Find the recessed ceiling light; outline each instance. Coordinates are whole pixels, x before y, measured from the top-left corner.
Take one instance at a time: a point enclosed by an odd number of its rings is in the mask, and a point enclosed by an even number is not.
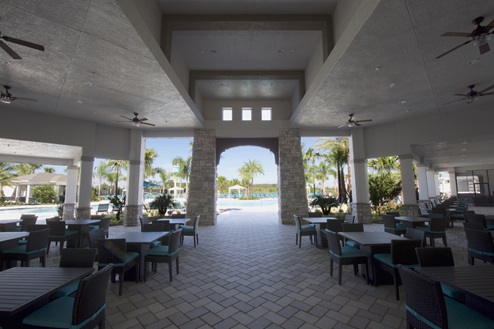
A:
[[[468,61],[468,64],[472,65],[474,64],[478,64],[476,63],[480,62],[480,59],[478,58],[474,58],[476,59],[471,59],[473,60]]]
[[[215,49],[211,49],[210,51],[212,54],[216,54],[217,52]]]
[[[82,104],[84,102],[81,100],[77,100],[77,102],[78,104]]]
[[[400,104],[405,104],[408,102],[406,100],[402,100],[401,102],[400,100]]]
[[[94,82],[89,81],[85,83],[87,84],[86,85],[90,86],[94,86],[95,85]]]
[[[382,67],[379,65],[375,67],[375,71],[379,71]]]
[[[407,108],[406,113],[409,113],[413,111],[412,109],[408,109]]]
[[[389,85],[388,83],[388,88],[392,88],[396,86],[394,83],[390,83]]]
[[[8,63],[8,61],[4,60],[0,60],[0,64],[2,64],[7,65]]]
[[[467,151],[467,150],[468,149],[464,148],[460,151],[464,152]]]

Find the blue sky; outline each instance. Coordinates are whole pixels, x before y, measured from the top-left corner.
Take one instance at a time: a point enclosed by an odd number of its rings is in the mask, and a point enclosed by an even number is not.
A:
[[[274,155],[268,150],[260,147],[248,146],[242,146],[229,149],[222,153],[220,161],[217,170],[219,176],[224,176],[228,179],[240,178],[237,170],[242,167],[243,163],[249,160],[257,160],[261,163],[265,173],[254,178],[254,184],[277,184],[277,167],[274,161]],[[160,167],[173,172],[172,159],[179,156],[185,159],[191,155],[190,142],[192,138],[146,138],[145,147],[154,149],[158,155],[154,162],[153,167]],[[318,138],[301,138],[305,148],[307,148],[314,145]],[[57,166],[50,166],[56,168],[56,172],[63,172],[66,168]],[[97,165],[101,159],[95,159],[95,165]]]

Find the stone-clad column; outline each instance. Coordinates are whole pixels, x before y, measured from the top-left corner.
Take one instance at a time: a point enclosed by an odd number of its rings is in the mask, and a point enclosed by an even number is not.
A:
[[[298,129],[281,129],[279,136],[279,155],[278,178],[279,202],[279,222],[283,224],[294,224],[293,214],[301,216],[307,216],[308,212],[308,204],[304,171],[302,154],[301,141]]]
[[[188,194],[187,214],[189,218],[200,214],[200,225],[215,225],[217,220],[216,207],[216,139],[215,130],[211,129],[200,129],[195,131],[193,147],[189,189]]]

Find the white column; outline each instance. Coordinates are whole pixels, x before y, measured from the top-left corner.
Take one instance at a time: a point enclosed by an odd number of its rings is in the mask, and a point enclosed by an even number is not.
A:
[[[427,173],[427,182],[429,197],[430,199],[433,198],[437,197],[435,180],[434,176],[435,172],[431,170],[427,170],[426,175]]]
[[[80,172],[79,191],[78,196],[79,196],[77,212],[76,218],[85,219],[90,218],[91,214],[91,208],[90,204],[91,200],[92,184],[92,177],[93,173],[94,157],[82,156],[80,164]]]
[[[350,166],[351,168],[352,194],[352,213],[356,218],[357,222],[364,223],[370,223],[371,219],[371,210],[369,202],[369,188],[368,184],[367,161],[364,145],[364,133],[362,128],[357,128],[352,130],[352,135],[349,139]]]
[[[144,156],[145,152],[144,141],[142,133],[142,130],[132,129],[130,134],[129,157],[129,164],[126,193],[126,210],[124,216],[124,220],[123,224],[126,226],[133,226],[137,225],[138,219],[142,214],[144,171]]]
[[[67,181],[65,191],[64,210],[63,215],[63,219],[73,219],[75,216],[75,207],[77,199],[77,191],[78,183],[77,181],[78,167],[70,164],[67,168]]]
[[[26,196],[25,203],[28,204],[29,204],[29,199],[31,198],[32,192],[31,185],[28,184],[26,187]]]
[[[424,201],[429,201],[429,194],[427,178],[427,169],[425,165],[423,164],[418,164],[417,167],[417,171],[419,190],[419,200]]]
[[[436,191],[436,196],[439,198],[441,194],[440,188],[439,177],[439,173],[435,172],[434,173],[434,180]]]
[[[416,204],[415,186],[415,182],[413,170],[413,158],[411,154],[405,155],[399,155],[400,163],[400,167],[402,187],[403,203],[406,204]]]
[[[456,176],[455,171],[450,171],[448,172],[449,176],[450,188],[450,192],[452,197],[457,197],[457,193]]]

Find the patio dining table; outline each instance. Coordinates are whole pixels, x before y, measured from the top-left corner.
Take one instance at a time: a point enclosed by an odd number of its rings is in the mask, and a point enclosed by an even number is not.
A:
[[[16,228],[17,224],[21,222],[21,220],[20,219],[17,219],[13,220],[0,220],[0,232],[3,232],[12,230]]]
[[[419,267],[415,268],[416,271],[425,275],[435,280],[466,292],[466,305],[493,319],[494,319],[494,283],[492,279],[494,276],[494,266],[490,265],[482,266],[475,266],[468,265],[464,266],[430,267]]]
[[[337,218],[333,217],[304,217],[303,220],[310,223],[315,225],[317,233],[317,242],[316,246],[319,248],[328,248],[327,241],[328,240],[322,239],[321,230],[325,229],[327,225],[327,221],[330,220],[337,220]]]
[[[347,239],[357,242],[360,246],[360,250],[365,251],[368,255],[368,265],[369,269],[372,269],[372,258],[375,253],[389,253],[391,248],[391,240],[408,240],[407,238],[382,231],[378,231],[376,232],[338,232],[339,235]],[[369,271],[369,281],[374,283],[376,285],[389,284],[393,284],[393,278],[387,273],[378,269],[379,273],[376,273],[376,278],[373,277],[372,271]],[[361,273],[365,273],[363,270]]]
[[[93,268],[75,268],[53,267],[14,267],[7,270],[0,272],[0,325],[3,329],[10,328],[20,329],[22,318],[47,302],[50,295],[57,290],[92,273]]]
[[[83,236],[84,232],[86,232],[90,230],[90,225],[95,225],[100,223],[100,219],[79,219],[75,220],[66,220],[65,222],[68,230],[72,230],[77,231],[77,235],[76,244],[77,247],[83,247]]]

